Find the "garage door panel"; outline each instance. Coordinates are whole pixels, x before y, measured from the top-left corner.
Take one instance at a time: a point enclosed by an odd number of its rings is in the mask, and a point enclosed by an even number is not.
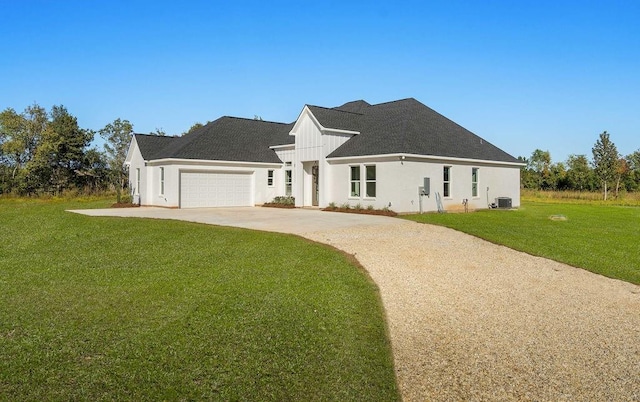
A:
[[[180,208],[215,207],[244,206],[251,206],[252,182],[252,175],[245,173],[199,172],[181,172],[180,189]]]

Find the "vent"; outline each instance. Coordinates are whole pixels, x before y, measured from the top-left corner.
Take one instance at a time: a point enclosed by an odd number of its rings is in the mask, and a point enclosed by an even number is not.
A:
[[[496,203],[498,208],[512,208],[512,198],[508,197],[499,197],[497,198],[496,199]]]

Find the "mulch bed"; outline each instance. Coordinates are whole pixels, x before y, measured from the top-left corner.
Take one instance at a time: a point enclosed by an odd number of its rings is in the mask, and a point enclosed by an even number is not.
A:
[[[338,212],[349,213],[362,214],[375,215],[379,215],[393,217],[399,215],[395,212],[390,210],[378,210],[360,209],[356,209],[348,208],[350,209],[342,208],[324,208],[323,211]]]
[[[139,207],[139,204],[127,203],[115,203],[111,205],[111,208],[126,208]]]
[[[265,207],[280,208],[291,209],[295,208],[295,205],[289,204],[284,204],[270,203],[266,203],[261,206]]]

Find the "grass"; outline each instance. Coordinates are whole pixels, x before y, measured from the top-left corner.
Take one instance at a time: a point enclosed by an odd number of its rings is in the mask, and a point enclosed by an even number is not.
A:
[[[608,199],[604,202],[603,197],[603,193],[599,192],[575,191],[544,191],[524,189],[521,192],[521,201],[528,201],[558,203],[571,203],[595,205],[622,206],[640,206],[640,192],[631,193],[621,192],[616,199],[613,192],[609,193]]]
[[[640,257],[638,242],[640,238],[640,208],[619,206],[596,205],[580,203],[539,202],[525,201],[519,210],[487,210],[466,214],[428,214],[402,216],[405,218],[419,222],[443,225],[518,250],[562,262],[613,278],[640,284]],[[567,220],[553,220],[549,217],[562,215]]]
[[[110,201],[29,201],[12,199],[0,201],[0,400],[398,400],[391,351],[383,312],[377,289],[365,273],[340,253],[297,237],[173,221],[89,217],[63,212],[69,208],[105,207]]]

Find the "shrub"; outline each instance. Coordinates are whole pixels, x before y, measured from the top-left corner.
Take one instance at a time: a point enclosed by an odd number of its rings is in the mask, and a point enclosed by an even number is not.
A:
[[[331,202],[330,204],[329,202],[328,208],[332,210],[333,210],[337,209],[337,206],[335,202]]]
[[[354,207],[355,210],[359,211],[363,209],[362,205],[359,203],[357,203]]]
[[[351,209],[350,203],[346,202],[341,205],[341,208],[347,210]]]
[[[272,202],[273,204],[288,205],[295,205],[295,198],[292,196],[276,196]]]
[[[124,192],[121,196],[121,203],[127,204],[132,203],[132,196],[129,194],[125,194]]]
[[[366,209],[370,211],[373,211],[375,209],[373,205],[369,204],[371,205],[368,205]]]

